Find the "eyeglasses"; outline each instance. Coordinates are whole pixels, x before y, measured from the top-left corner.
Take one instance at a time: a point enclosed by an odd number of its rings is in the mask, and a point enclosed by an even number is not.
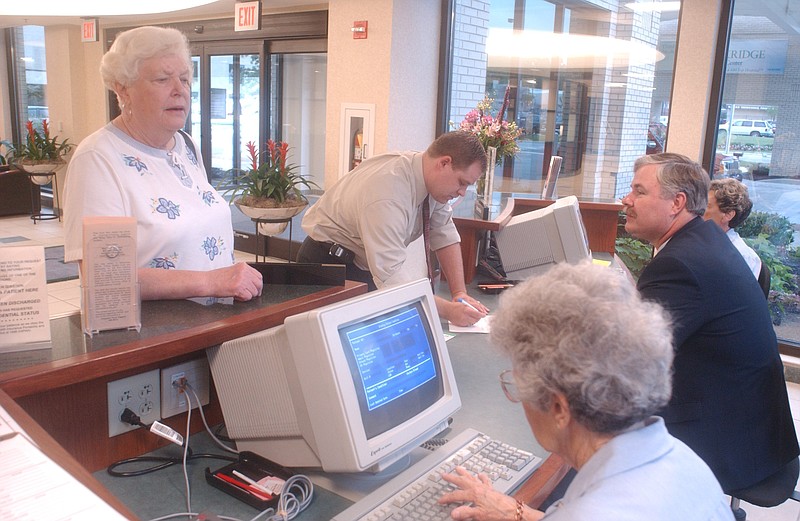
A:
[[[500,373],[499,379],[501,387],[507,399],[514,403],[518,403],[521,402],[516,384],[513,375],[513,369],[506,369]]]

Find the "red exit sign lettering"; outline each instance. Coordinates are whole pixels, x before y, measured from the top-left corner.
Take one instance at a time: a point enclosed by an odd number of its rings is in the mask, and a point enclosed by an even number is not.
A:
[[[235,31],[240,31],[259,30],[261,18],[260,9],[261,5],[259,0],[258,1],[244,2],[239,2],[235,4],[235,13],[234,17],[235,23]]]

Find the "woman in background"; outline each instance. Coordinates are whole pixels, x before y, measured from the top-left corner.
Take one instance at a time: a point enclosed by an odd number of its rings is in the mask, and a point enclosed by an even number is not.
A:
[[[142,299],[175,299],[195,297],[233,297],[239,300],[248,300],[261,294],[262,280],[259,272],[246,264],[234,262],[232,221],[229,205],[209,183],[197,146],[188,134],[182,132],[190,107],[192,64],[188,43],[184,35],[174,28],[142,27],[120,33],[110,49],[103,57],[100,70],[105,86],[116,94],[122,114],[82,141],[71,159],[66,176],[65,203],[65,261],[80,261],[82,256],[82,220],[84,216],[131,216],[137,220],[137,246],[138,276]]]
[[[756,252],[746,244],[735,229],[745,221],[751,212],[753,204],[749,197],[747,186],[738,180],[730,178],[712,180],[709,188],[707,208],[703,216],[704,220],[712,220],[722,229],[742,256],[757,280],[760,273],[762,261]]]

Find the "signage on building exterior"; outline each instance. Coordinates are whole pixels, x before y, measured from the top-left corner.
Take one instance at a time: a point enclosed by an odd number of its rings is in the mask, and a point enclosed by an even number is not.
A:
[[[239,2],[235,3],[235,12],[234,16],[235,26],[234,30],[238,31],[260,30],[261,14],[260,12],[261,4],[260,0],[255,1]]]
[[[783,74],[788,50],[788,40],[730,40],[729,45],[726,73],[743,74]]]

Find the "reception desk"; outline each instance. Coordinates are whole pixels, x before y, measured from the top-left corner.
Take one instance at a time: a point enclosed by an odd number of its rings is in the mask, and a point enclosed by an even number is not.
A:
[[[498,232],[514,216],[546,207],[555,200],[542,199],[534,194],[508,193],[495,193],[489,206],[476,202],[475,193],[469,191],[467,195],[453,205],[453,220],[461,237],[461,247],[465,279],[469,284],[475,276],[480,246],[488,232]],[[623,208],[623,204],[613,201],[579,199],[580,210],[591,251],[614,254],[617,228],[618,214]]]
[[[288,316],[366,293],[366,285],[348,280],[344,286],[267,285],[260,300],[205,306],[189,301],[143,301],[141,331],[108,331],[89,337],[82,333],[79,314],[51,320],[51,345],[41,349],[0,354],[0,387],[63,447],[89,471],[99,470],[120,459],[141,455],[169,442],[140,429],[108,438],[107,383],[150,370],[164,368],[193,359],[205,357],[205,348],[281,324]],[[221,410],[212,389],[211,401],[205,409],[209,422],[222,422]],[[185,430],[186,412],[162,421],[181,432]],[[193,415],[192,433],[203,429],[199,415]]]

